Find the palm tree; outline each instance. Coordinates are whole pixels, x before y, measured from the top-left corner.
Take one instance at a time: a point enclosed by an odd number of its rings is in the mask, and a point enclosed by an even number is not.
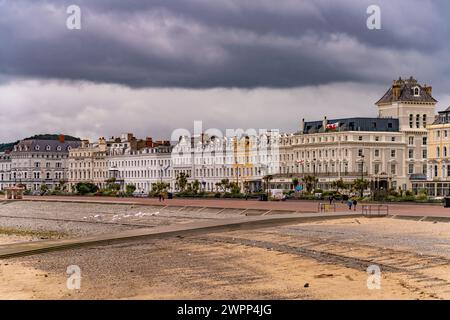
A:
[[[186,186],[188,182],[189,175],[183,172],[182,172],[177,176],[176,181],[176,185],[178,190],[182,192],[185,191]]]
[[[360,190],[360,192],[361,198],[362,198],[364,194],[364,190],[368,188],[369,184],[369,181],[364,179],[356,179],[353,183],[353,188],[356,190]]]
[[[338,193],[340,189],[344,189],[346,188],[346,184],[344,182],[342,178],[341,179],[333,181],[332,183],[332,187],[335,188]]]
[[[314,176],[310,175],[307,175],[303,177],[302,180],[305,185],[307,192],[310,193],[313,191],[313,186],[317,184],[318,180],[318,178]]]

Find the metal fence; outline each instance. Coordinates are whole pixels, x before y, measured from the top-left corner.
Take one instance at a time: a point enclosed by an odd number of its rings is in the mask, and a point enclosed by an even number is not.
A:
[[[389,209],[388,205],[380,204],[370,204],[368,205],[362,205],[362,214],[365,216],[387,216],[389,213]]]
[[[323,203],[319,203],[318,206],[318,212],[336,212],[336,204],[332,203],[334,204]]]

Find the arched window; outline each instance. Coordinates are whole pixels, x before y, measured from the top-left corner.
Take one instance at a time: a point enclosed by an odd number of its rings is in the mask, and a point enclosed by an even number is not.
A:
[[[417,86],[413,88],[413,92],[414,96],[418,97],[419,95],[420,97],[420,88]]]
[[[420,116],[418,113],[416,116],[416,128],[420,128]]]
[[[423,121],[422,119],[423,123],[423,124],[424,129],[427,125],[427,115],[425,114],[423,114]]]
[[[413,116],[411,113],[409,116],[409,124],[410,128],[413,128]]]
[[[436,156],[439,157],[440,157],[440,149],[438,146],[436,149]]]
[[[444,147],[443,150],[443,156],[446,157],[447,157],[447,147]]]

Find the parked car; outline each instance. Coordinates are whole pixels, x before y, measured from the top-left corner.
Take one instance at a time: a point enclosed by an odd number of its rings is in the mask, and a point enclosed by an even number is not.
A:
[[[133,193],[133,197],[144,198],[148,196],[148,194],[142,191],[140,192],[135,192]]]

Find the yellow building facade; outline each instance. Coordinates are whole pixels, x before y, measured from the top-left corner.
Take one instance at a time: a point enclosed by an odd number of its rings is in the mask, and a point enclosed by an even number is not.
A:
[[[87,140],[83,140],[80,147],[70,150],[69,155],[69,190],[73,192],[76,184],[80,182],[89,182],[94,184],[103,189],[106,185],[106,182],[108,178],[107,151],[107,143],[104,138],[100,138],[98,143],[91,143]]]
[[[450,181],[450,107],[443,111],[439,112],[434,123],[427,127],[428,131],[428,180],[441,181]]]

